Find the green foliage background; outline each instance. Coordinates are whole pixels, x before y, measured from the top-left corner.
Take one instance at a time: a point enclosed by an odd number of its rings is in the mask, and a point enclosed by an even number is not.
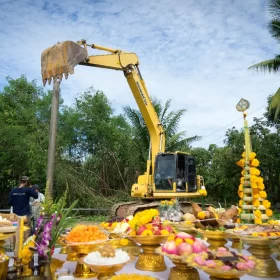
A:
[[[129,107],[125,107],[122,114],[116,114],[105,93],[90,88],[76,99],[72,107],[65,106],[62,99],[60,100],[59,121],[56,157],[54,191],[56,197],[62,196],[68,184],[69,190],[69,203],[79,198],[79,207],[90,208],[107,208],[117,202],[130,200],[130,190],[138,175],[145,171],[149,142],[149,135],[140,112]],[[44,190],[46,176],[48,140],[51,100],[51,92],[46,92],[33,81],[28,81],[24,75],[17,79],[8,78],[6,85],[0,94],[0,208],[7,208],[7,197],[11,188],[17,186],[20,176],[25,175],[30,176],[32,184],[38,183]],[[189,137],[186,131],[177,131],[181,120],[186,113],[186,109],[172,110],[171,100],[164,102],[153,97],[155,108],[165,128],[166,134],[166,150],[171,151],[179,150],[191,152],[196,157],[199,174],[204,176],[208,193],[207,200],[215,203],[220,202],[227,205],[237,203],[238,199],[237,194],[241,169],[235,164],[240,158],[243,151],[243,132],[233,127],[224,133],[226,138],[223,148],[212,144],[207,148],[192,148],[191,143],[199,139],[198,135]],[[275,121],[272,113],[268,109],[263,118],[255,119],[251,126],[251,135],[253,149],[261,163],[260,167],[270,199],[274,202],[279,201],[279,186],[280,158],[279,121]],[[268,99],[268,108],[271,101],[271,95]]]

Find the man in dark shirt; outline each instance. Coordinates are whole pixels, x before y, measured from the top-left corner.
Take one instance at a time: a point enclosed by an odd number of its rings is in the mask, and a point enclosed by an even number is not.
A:
[[[37,199],[38,198],[38,194],[34,189],[30,187],[29,178],[26,176],[22,176],[20,183],[21,184],[17,187],[12,189],[9,195],[9,202],[10,204],[13,208],[13,213],[14,213],[19,216],[26,216],[26,225],[30,227],[30,221],[31,216],[30,205],[30,197]],[[26,231],[24,240],[25,239],[29,236],[30,232],[31,231]]]

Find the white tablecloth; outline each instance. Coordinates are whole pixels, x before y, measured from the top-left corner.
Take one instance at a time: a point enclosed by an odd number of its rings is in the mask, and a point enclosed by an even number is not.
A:
[[[157,278],[161,280],[167,280],[170,272],[170,268],[174,266],[172,262],[168,259],[170,258],[165,257],[165,262],[167,266],[166,270],[162,272],[156,272],[142,271],[135,268],[135,266],[136,260],[128,264],[120,271],[115,274],[129,273],[140,274],[144,274],[152,276]],[[61,260],[66,262],[63,264],[63,268],[69,268],[72,275],[76,268],[76,262],[74,262],[66,261],[67,254],[59,254],[60,249],[56,247],[53,257]],[[267,278],[260,278],[247,275],[241,277],[241,280],[250,280],[269,279]],[[207,280],[209,279],[209,275],[200,270],[197,271],[199,271],[200,279],[203,280]],[[247,250],[243,250],[242,254],[246,255],[250,255],[250,254]],[[13,264],[13,260],[11,257],[9,265],[12,266]],[[279,269],[280,271],[280,261],[276,260]],[[229,249],[230,248],[231,242],[226,245]],[[89,280],[98,279],[96,278],[86,278]],[[271,255],[274,259],[277,255]],[[280,278],[268,278],[271,279],[280,279]],[[81,278],[74,278],[77,279],[83,279]],[[235,252],[234,248],[229,250],[234,250]]]

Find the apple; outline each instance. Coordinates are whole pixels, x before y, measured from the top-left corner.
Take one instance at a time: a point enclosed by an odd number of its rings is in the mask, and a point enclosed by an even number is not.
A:
[[[147,229],[144,225],[142,225],[138,228],[137,233],[137,235],[141,235],[142,232]]]

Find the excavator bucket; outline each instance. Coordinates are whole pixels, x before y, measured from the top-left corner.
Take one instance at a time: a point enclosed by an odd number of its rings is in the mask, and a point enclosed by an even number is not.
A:
[[[74,67],[83,61],[87,58],[87,52],[84,48],[72,41],[66,41],[64,42],[58,43],[42,52],[41,59],[41,71],[43,84],[45,85],[47,81],[50,85],[53,77],[53,79],[58,77],[61,81],[64,73],[65,79],[67,79],[69,74],[74,74]]]

